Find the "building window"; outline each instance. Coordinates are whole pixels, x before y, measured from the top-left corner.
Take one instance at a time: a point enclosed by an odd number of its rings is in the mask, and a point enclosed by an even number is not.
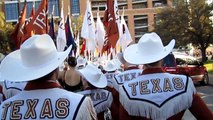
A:
[[[148,33],[148,16],[146,15],[135,15],[134,18],[135,27],[134,25],[135,31],[135,42],[139,42],[138,41],[142,35],[146,33],[147,31]]]
[[[92,12],[93,11],[97,11],[99,8],[100,11],[104,11],[106,8],[106,1],[91,1]]]
[[[18,2],[17,0],[15,1],[5,1],[5,10],[6,22],[16,22],[18,19],[19,15],[18,11],[21,10],[23,10],[24,5],[24,1],[23,0],[20,4],[20,7]],[[58,1],[60,0],[48,0],[48,9],[49,14],[51,14],[53,7],[54,4],[54,17],[59,17],[58,5]],[[32,0],[31,1],[27,1],[27,18],[29,18],[31,12],[33,7],[33,3],[34,4]],[[41,0],[37,0],[36,2],[35,0],[35,11],[37,11],[39,6],[40,6]]]
[[[92,11],[97,11],[99,8],[100,11],[104,11],[105,10],[107,5],[107,1],[105,0],[93,0],[91,1]],[[128,9],[128,5],[127,0],[123,0],[119,1],[120,0],[117,1],[118,5],[118,9],[121,10],[124,8],[124,9]]]
[[[5,11],[4,9],[5,13],[6,22],[13,22],[17,21],[19,15],[17,14],[19,14],[18,11],[18,2],[17,1],[15,2],[9,2],[5,3]]]
[[[33,2],[27,2],[27,13],[26,17],[29,18],[32,10],[33,4]],[[23,10],[24,4],[24,2],[21,2],[20,6],[20,10]]]
[[[128,27],[128,16],[124,16],[124,19]]]
[[[72,0],[71,6],[72,4],[71,10],[72,8],[72,13],[74,16],[79,15],[80,11],[79,6],[79,0]]]
[[[147,8],[148,4],[147,6],[147,0],[134,0],[132,3],[133,9],[136,9]]]
[[[121,0],[123,1],[118,1],[118,6],[119,10],[122,10],[124,7],[124,9],[128,9],[128,5],[127,0]]]
[[[54,17],[59,17],[59,9],[58,11],[59,5],[58,7],[59,3],[58,1],[60,0],[49,0],[48,7],[49,12],[48,10],[49,16],[52,12],[53,8],[54,5]]]
[[[153,7],[162,7],[167,5],[167,1],[165,0],[153,0]]]

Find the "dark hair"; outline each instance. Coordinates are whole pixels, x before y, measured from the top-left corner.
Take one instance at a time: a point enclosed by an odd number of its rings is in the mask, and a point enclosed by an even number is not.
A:
[[[74,67],[77,65],[77,61],[75,57],[70,57],[69,56],[68,61],[69,66]]]

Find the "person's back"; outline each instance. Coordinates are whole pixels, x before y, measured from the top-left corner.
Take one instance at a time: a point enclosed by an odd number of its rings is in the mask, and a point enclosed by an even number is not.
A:
[[[3,87],[2,91],[5,96],[5,99],[7,99],[21,92],[21,90],[22,92],[27,82],[19,82],[7,81],[5,80],[2,84]]]
[[[100,89],[96,88],[94,89],[90,89],[79,92],[77,93],[90,97],[93,103],[93,105],[97,114],[98,120],[104,120],[104,113],[107,109],[108,107],[111,111],[111,107],[114,103],[113,102],[113,97],[111,92],[105,89]],[[110,115],[113,116],[114,118],[114,115]]]
[[[114,119],[116,118],[114,117],[119,115],[114,114],[116,110],[115,107],[115,105],[113,101],[113,97],[111,92],[106,89],[105,89],[107,85],[107,81],[106,77],[99,68],[92,64],[88,64],[86,67],[80,70],[78,70],[79,72],[83,77],[82,81],[83,81],[84,90],[78,93],[88,96],[92,99],[94,108],[95,108],[97,115],[99,120],[104,120],[104,112],[109,109],[110,110],[112,114],[110,116]],[[118,107],[117,110],[118,112]]]
[[[208,108],[197,93],[191,78],[184,75],[179,75],[167,73],[166,74],[162,67],[163,60],[172,50],[175,44],[175,40],[172,40],[167,46],[163,46],[161,38],[155,33],[145,33],[140,39],[138,43],[130,46],[125,49],[124,54],[124,58],[127,62],[132,63],[139,65],[143,64],[143,70],[142,75],[135,80],[124,83],[124,85],[120,87],[119,92],[120,104],[119,113],[119,119],[124,120],[145,120],[149,119],[158,120],[180,120],[182,117],[186,109],[189,109],[194,116],[198,119],[213,120],[213,114]]]
[[[14,119],[67,119],[72,120],[77,119],[75,120],[84,119],[91,119],[90,113],[88,108],[91,107],[92,109],[92,101],[88,98],[82,95],[70,92],[60,88],[60,85],[55,82],[51,81],[47,81],[49,82],[39,83],[33,82],[28,84],[28,86],[26,86],[25,90],[10,99],[4,101],[1,106],[0,113],[2,113],[0,116],[1,119],[9,119],[7,118]],[[43,85],[46,84],[50,84],[46,86]]]
[[[123,85],[124,83],[135,79],[139,76],[140,76],[142,72],[143,71],[136,66],[136,65],[128,63],[128,62],[124,60],[123,55],[123,53],[118,53],[120,54],[117,54],[119,60],[123,65],[124,69],[125,70],[119,73],[114,76],[113,89],[111,89],[111,91],[113,95],[114,101],[116,105],[116,107],[120,108],[119,107],[119,86]],[[117,114],[119,114],[119,111],[117,111]],[[118,120],[118,115],[117,118]]]
[[[143,75],[141,76],[137,79],[133,81],[130,81],[126,83],[121,87],[119,91],[120,95],[120,102],[123,106],[121,111],[119,112],[123,113],[128,112],[128,117],[124,114],[120,114],[120,118],[135,119],[151,119],[155,120],[157,119],[162,120],[167,119],[180,120],[182,117],[185,110],[191,106],[193,100],[193,96],[196,92],[195,88],[191,79],[191,78],[188,77],[184,75],[178,75],[166,73],[163,72],[163,70],[159,69],[157,73],[155,73],[144,70]],[[151,70],[156,71],[156,68]],[[135,109],[130,109],[133,108]]]
[[[67,50],[63,52],[59,52],[57,51],[53,41],[49,35],[44,34],[42,35],[35,35],[31,37],[27,40],[21,45],[20,49],[13,52],[6,56],[2,62],[0,67],[0,71],[2,78],[8,81],[21,82],[27,82],[27,83],[23,91],[16,95],[6,100],[1,104],[0,109],[0,118],[3,119],[69,119],[78,120],[80,119],[85,120],[96,119],[96,114],[90,98],[74,93],[64,90],[58,82],[57,80],[58,76],[58,66],[66,59],[71,49],[71,45]]]
[[[65,72],[64,75],[63,86],[66,90],[74,92],[77,92],[82,90],[82,85],[81,78],[78,72],[77,71],[76,64],[77,66],[77,61],[75,57],[69,57],[68,59],[68,63],[67,70],[63,71]]]

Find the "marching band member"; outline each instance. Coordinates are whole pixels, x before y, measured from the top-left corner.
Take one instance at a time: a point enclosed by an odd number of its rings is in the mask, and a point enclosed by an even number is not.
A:
[[[194,116],[198,119],[212,120],[213,116],[211,112],[196,92],[193,82],[191,78],[184,75],[179,75],[175,74],[165,73],[161,67],[162,65],[162,59],[168,55],[172,50],[175,44],[175,40],[172,40],[167,46],[163,46],[161,38],[155,33],[145,33],[140,39],[138,43],[131,45],[125,49],[124,54],[124,59],[128,62],[134,64],[144,64],[144,69],[142,75],[135,80],[127,82],[122,85],[119,90],[120,100],[121,106],[120,104],[119,118],[123,120],[135,120],[142,119],[146,120],[150,119],[155,120],[180,120],[182,117],[186,109],[189,109]]]
[[[123,70],[125,71],[135,69],[139,69],[139,67],[137,65],[133,64],[130,63],[125,60],[123,56],[123,53],[118,53],[117,56],[118,60],[122,63]]]
[[[0,109],[0,118],[3,119],[58,119],[81,120],[87,120],[96,119],[96,113],[94,110],[91,99],[82,95],[78,94],[62,89],[57,80],[58,71],[58,67],[65,59],[68,55],[72,47],[69,47],[65,52],[57,52],[56,48],[53,41],[49,35],[45,34],[41,35],[35,35],[31,37],[27,40],[21,45],[20,49],[13,52],[6,56],[2,63],[0,67],[0,72],[2,76],[5,80],[12,81],[28,81],[23,91],[16,95],[6,100],[1,104]]]
[[[24,90],[25,85],[26,87],[27,82],[19,82],[15,81],[17,82],[13,81],[9,81],[5,80],[2,82],[2,91],[5,97],[5,99],[7,99],[14,96],[15,95],[19,93]]]
[[[111,118],[115,119],[114,118],[115,114],[114,115],[114,111],[112,108],[113,104],[114,105],[113,101],[113,97],[111,92],[105,89],[104,89],[107,85],[107,81],[106,77],[101,71],[98,67],[92,64],[88,64],[85,68],[79,70],[80,73],[83,77],[83,81],[84,91],[78,93],[83,94],[89,96],[90,96],[93,102],[93,107],[94,105],[98,118],[98,120],[104,120],[104,117]],[[110,110],[112,114],[110,115],[104,116],[104,112],[108,110],[108,109]]]
[[[64,76],[62,80],[63,81],[62,84],[64,88],[65,89],[69,91],[76,92],[81,91],[82,89],[82,83],[80,74],[77,71],[77,61],[75,57],[69,57],[67,61],[68,65],[67,66],[65,71],[64,69]]]
[[[117,56],[118,60],[120,61],[123,66],[123,71],[118,73],[114,75],[112,84],[113,84],[111,89],[108,89],[112,92],[115,105],[116,105],[115,108],[119,108],[119,86],[120,86],[124,83],[128,81],[136,79],[137,77],[141,75],[142,71],[142,70],[137,67],[136,65],[128,63],[128,62],[124,60],[123,55],[123,53],[118,53]],[[119,111],[115,111],[116,113],[114,114],[120,114]],[[115,116],[117,120],[118,118],[119,120],[119,116]]]
[[[115,61],[111,60],[107,62],[106,65],[103,66],[103,70],[105,71],[104,75],[106,76],[107,80],[107,86],[111,88],[113,87],[114,77],[115,75],[119,73],[118,69],[118,65],[117,67]]]

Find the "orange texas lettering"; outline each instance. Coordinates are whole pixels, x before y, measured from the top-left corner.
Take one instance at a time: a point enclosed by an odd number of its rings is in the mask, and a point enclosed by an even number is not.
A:
[[[4,107],[1,118],[2,119],[41,119],[48,119],[53,118],[62,119],[66,118],[69,114],[69,108],[70,104],[69,100],[65,98],[61,98],[59,99],[54,103],[50,100],[52,99],[47,98],[40,104],[38,105],[39,101],[40,102],[42,101],[38,99],[17,100],[10,102],[4,104],[3,109]],[[10,113],[9,118],[6,117],[8,110],[11,110],[11,115]],[[25,105],[25,106],[22,105],[26,104]],[[41,105],[41,107],[38,106]],[[24,108],[27,107],[26,109]]]

